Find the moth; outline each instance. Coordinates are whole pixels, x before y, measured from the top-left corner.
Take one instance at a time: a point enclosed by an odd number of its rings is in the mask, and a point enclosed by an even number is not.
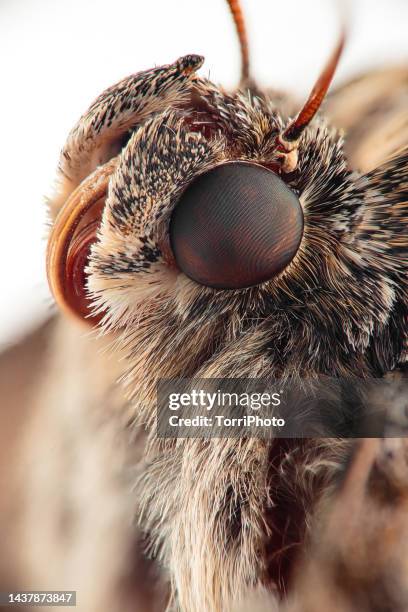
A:
[[[259,88],[251,77],[246,29],[238,0],[228,0],[241,44],[242,70],[240,87],[230,93],[198,74],[204,58],[191,54],[169,64],[133,74],[102,93],[73,127],[60,155],[57,190],[49,202],[51,225],[47,257],[48,282],[62,312],[10,356],[8,363],[25,355],[36,361],[38,376],[21,375],[21,384],[13,387],[16,407],[26,406],[23,427],[13,449],[17,467],[9,484],[20,510],[4,541],[9,563],[1,581],[26,588],[77,589],[80,610],[178,610],[182,612],[217,612],[245,610],[329,610],[350,610],[407,609],[406,550],[398,536],[406,532],[406,442],[335,440],[190,439],[164,440],[155,436],[156,387],[159,379],[186,377],[195,378],[370,377],[404,376],[408,356],[407,293],[408,150],[406,105],[408,82],[407,68],[390,68],[360,76],[326,97],[345,42],[344,33],[300,111],[291,98]],[[387,548],[387,563],[381,560],[381,543]],[[394,521],[398,528],[391,535],[385,527]]]

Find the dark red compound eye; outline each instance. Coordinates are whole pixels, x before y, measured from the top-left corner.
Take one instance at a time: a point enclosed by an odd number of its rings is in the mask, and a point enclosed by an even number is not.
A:
[[[170,240],[175,259],[180,269],[189,277],[198,283],[219,289],[235,289],[253,286],[273,278],[289,264],[297,252],[303,233],[303,213],[298,197],[274,172],[260,165],[244,162],[230,162],[219,166],[195,179],[183,194],[172,215],[170,223]]]

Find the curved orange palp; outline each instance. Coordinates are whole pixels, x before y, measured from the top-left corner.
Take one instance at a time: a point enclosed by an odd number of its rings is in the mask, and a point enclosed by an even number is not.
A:
[[[46,262],[48,282],[52,293],[57,303],[64,312],[93,324],[97,323],[99,319],[91,317],[86,294],[86,278],[85,269],[91,244],[96,240],[96,235],[100,222],[108,186],[109,179],[116,166],[117,160],[113,159],[98,169],[83,181],[71,195],[57,216],[50,234],[47,247],[47,258]]]

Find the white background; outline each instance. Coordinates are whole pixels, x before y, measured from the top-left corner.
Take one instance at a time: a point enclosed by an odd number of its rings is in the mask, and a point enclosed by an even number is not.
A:
[[[232,86],[237,82],[239,71],[239,53],[228,9],[222,0],[0,0],[0,115],[1,121],[0,162],[1,202],[0,244],[1,278],[0,320],[0,346],[6,345],[47,314],[53,306],[45,281],[44,254],[46,230],[44,196],[50,193],[59,151],[69,130],[86,108],[102,90],[128,74],[174,60],[185,53],[198,53],[207,57],[202,72],[227,86]],[[335,0],[295,0],[288,2],[273,0],[242,0],[247,17],[252,53],[253,73],[261,84],[287,89],[301,96],[308,91],[334,44],[339,23]],[[408,2],[404,0],[355,0],[349,3],[351,27],[348,45],[336,78],[337,83],[365,68],[408,60]]]

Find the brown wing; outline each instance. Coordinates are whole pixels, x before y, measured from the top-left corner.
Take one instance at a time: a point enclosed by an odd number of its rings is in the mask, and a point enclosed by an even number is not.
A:
[[[366,172],[378,166],[391,155],[408,143],[408,65],[369,72],[346,83],[338,88],[328,97],[324,111],[330,122],[344,130],[346,139],[346,150],[351,166]]]

